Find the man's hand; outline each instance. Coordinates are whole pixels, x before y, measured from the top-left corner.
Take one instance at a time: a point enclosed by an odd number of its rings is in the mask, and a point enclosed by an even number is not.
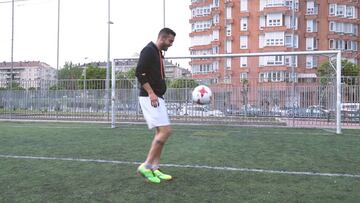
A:
[[[159,102],[158,97],[154,92],[149,83],[145,83],[143,86],[143,87],[148,93],[151,103],[151,104],[153,107],[157,107],[159,106]]]
[[[151,105],[154,107],[158,107],[159,106],[159,102],[158,98],[156,94],[152,93],[153,94],[149,94],[150,102],[151,100]]]

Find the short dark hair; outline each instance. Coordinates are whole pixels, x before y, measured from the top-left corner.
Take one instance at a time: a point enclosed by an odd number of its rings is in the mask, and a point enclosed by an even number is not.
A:
[[[170,35],[173,35],[175,38],[176,34],[172,29],[168,28],[164,27],[166,28],[161,29],[158,35],[158,38],[163,37]]]

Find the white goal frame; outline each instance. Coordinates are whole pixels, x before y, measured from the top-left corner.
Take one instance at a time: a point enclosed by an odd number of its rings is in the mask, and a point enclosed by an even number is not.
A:
[[[194,59],[217,58],[224,58],[245,57],[249,57],[270,56],[279,55],[284,56],[307,55],[317,55],[336,56],[336,134],[341,134],[341,57],[342,55],[341,50],[325,50],[323,51],[306,51],[284,52],[272,52],[252,53],[230,54],[203,55],[192,55],[182,56],[166,57],[166,59]],[[116,90],[115,84],[116,86],[115,68],[112,68],[112,80],[111,103],[112,108],[111,115],[111,127],[115,129],[115,105],[116,93],[115,88]],[[112,60],[112,67],[116,67],[115,66],[116,61],[127,60],[135,60],[139,57],[129,57],[127,58],[117,58]]]

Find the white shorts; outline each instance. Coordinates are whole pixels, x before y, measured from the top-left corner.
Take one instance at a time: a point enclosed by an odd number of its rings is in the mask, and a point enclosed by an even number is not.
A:
[[[154,108],[151,104],[150,97],[140,96],[139,98],[139,102],[145,119],[147,123],[149,129],[156,127],[162,126],[166,126],[170,125],[170,122],[165,103],[164,99],[160,98],[158,98],[159,102],[159,106]]]

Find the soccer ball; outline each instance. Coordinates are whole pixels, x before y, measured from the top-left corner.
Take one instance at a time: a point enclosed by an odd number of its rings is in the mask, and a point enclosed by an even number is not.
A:
[[[202,105],[209,104],[211,102],[212,92],[210,88],[204,85],[200,85],[196,87],[195,87],[192,93],[192,98],[194,103]]]

